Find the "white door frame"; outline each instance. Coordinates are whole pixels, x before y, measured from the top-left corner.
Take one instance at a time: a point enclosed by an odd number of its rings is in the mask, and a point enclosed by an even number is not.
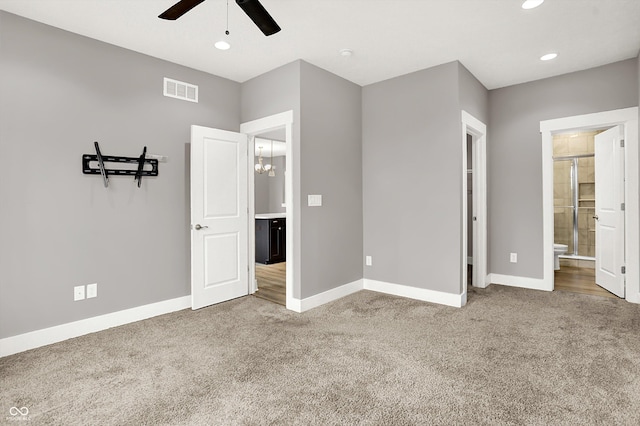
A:
[[[475,278],[473,285],[480,288],[484,288],[488,285],[487,278],[487,228],[486,199],[486,125],[464,110],[461,112],[462,128],[462,212],[462,249],[461,258],[462,272],[461,277],[462,305],[466,304],[468,237],[467,177],[467,134],[472,135],[472,168],[474,176],[473,180],[474,186],[472,194],[473,205],[475,209],[475,231],[473,235],[473,274]]]
[[[298,176],[294,154],[300,151],[294,145],[292,134],[293,120],[293,112],[292,110],[240,124],[240,132],[249,135],[249,154],[255,153],[255,147],[254,140],[256,135],[281,128],[285,129],[286,156],[285,160],[286,168],[285,178],[286,244],[286,309],[296,310],[296,301],[293,296],[294,292],[294,283],[300,281],[295,278],[300,270],[300,247],[299,240],[300,230],[299,217],[300,207],[298,197],[294,197],[294,181]],[[255,210],[254,159],[255,155],[249,155],[248,203],[249,209],[249,293],[253,294],[256,290],[255,267]]]
[[[640,256],[640,233],[639,192],[638,121],[638,107],[628,108],[549,120],[539,122],[542,139],[543,217],[543,290],[554,290],[553,250],[554,236],[553,177],[553,134],[577,130],[599,129],[619,125],[624,125],[625,187],[624,191],[625,205],[625,254],[626,276],[626,300],[635,303],[640,303],[640,269],[637,260]]]

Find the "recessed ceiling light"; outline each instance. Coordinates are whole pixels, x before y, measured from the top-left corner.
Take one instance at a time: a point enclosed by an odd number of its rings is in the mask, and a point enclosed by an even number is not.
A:
[[[219,40],[221,41],[217,41],[214,45],[217,49],[222,50],[227,50],[231,47],[229,43],[223,40]]]
[[[341,49],[339,52],[341,56],[346,57],[350,57],[353,55],[353,51],[350,49]]]
[[[541,5],[544,1],[545,0],[525,0],[521,7],[524,9],[532,9]]]
[[[554,59],[558,56],[557,53],[549,53],[540,57],[540,60],[544,61],[548,61]]]

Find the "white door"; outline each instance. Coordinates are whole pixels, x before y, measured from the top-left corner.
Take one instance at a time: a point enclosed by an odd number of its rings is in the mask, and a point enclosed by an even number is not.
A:
[[[243,134],[198,126],[191,126],[191,283],[192,309],[196,309],[242,296],[248,295],[248,246],[247,177],[247,136]]]
[[[624,211],[622,207],[624,200],[624,150],[621,145],[622,135],[622,126],[617,126],[595,136],[595,196],[596,262],[596,283],[607,290],[621,298],[625,298],[625,283],[622,268],[624,264]]]

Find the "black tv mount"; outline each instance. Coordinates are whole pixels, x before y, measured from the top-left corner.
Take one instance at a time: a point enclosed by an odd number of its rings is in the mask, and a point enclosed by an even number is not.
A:
[[[104,186],[108,188],[108,183],[109,175],[134,175],[134,180],[138,181],[137,186],[141,187],[142,176],[158,176],[158,159],[145,158],[147,149],[145,145],[141,157],[106,156],[101,154],[97,140],[94,144],[96,150],[96,154],[84,154],[82,157],[83,174],[101,174],[103,178]],[[107,168],[104,163],[114,163],[118,164],[129,163],[137,163],[137,170],[129,169]],[[98,167],[92,168],[89,163],[97,161]],[[145,163],[151,165],[151,170],[144,170]]]

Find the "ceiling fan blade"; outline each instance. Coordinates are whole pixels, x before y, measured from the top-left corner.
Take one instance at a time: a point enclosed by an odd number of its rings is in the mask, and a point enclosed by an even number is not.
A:
[[[272,35],[280,31],[281,29],[275,21],[258,0],[236,0],[236,2],[266,36]]]
[[[175,20],[182,16],[196,6],[203,2],[205,0],[180,0],[164,12],[157,17],[168,20]]]

